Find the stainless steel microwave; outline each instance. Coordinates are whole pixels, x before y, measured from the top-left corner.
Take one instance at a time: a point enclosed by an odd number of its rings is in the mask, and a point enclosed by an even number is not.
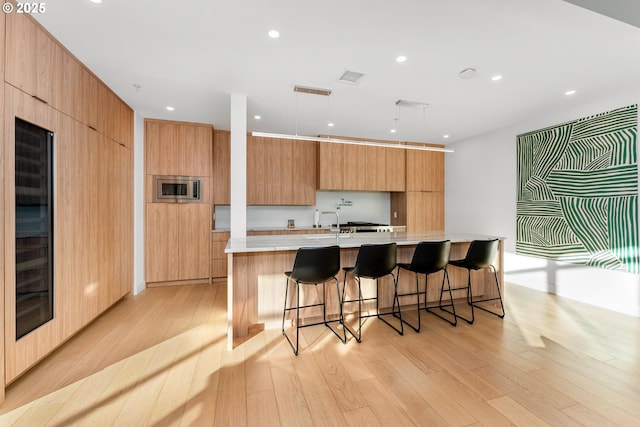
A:
[[[160,203],[176,203],[201,202],[201,177],[181,176],[161,176],[155,175],[153,178],[153,202]]]

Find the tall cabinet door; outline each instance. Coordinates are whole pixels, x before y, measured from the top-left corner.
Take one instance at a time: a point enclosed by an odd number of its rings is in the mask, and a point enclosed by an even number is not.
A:
[[[211,221],[211,215],[209,204],[199,203],[192,203],[190,204],[183,204],[169,207],[180,211],[179,217],[180,227],[177,236],[177,244],[179,259],[179,279],[182,280],[209,278]]]
[[[165,203],[146,203],[146,213],[145,228],[146,232],[145,241],[146,265],[145,278],[147,282],[157,282],[179,280],[177,245],[179,229],[177,206]]]

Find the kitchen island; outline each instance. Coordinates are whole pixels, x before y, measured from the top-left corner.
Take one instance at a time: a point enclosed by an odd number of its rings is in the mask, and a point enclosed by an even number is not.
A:
[[[470,242],[476,240],[498,238],[500,242],[498,253],[494,262],[503,292],[503,237],[460,233],[424,233],[394,232],[389,233],[318,234],[255,236],[229,240],[225,249],[228,259],[228,322],[227,327],[228,349],[232,348],[256,331],[281,326],[286,284],[285,271],[291,271],[297,251],[300,247],[313,247],[339,245],[341,249],[341,266],[353,266],[360,246],[364,244],[378,244],[394,242],[398,245],[397,262],[410,262],[416,245],[422,241],[448,240],[452,242],[450,259],[464,258]],[[473,296],[497,297],[493,275],[487,271],[472,272]],[[391,307],[393,298],[392,280],[390,276],[380,280],[380,308]],[[403,271],[399,276],[398,288],[399,294],[415,290],[415,275]],[[438,301],[443,272],[429,276],[429,302]],[[327,314],[337,317],[338,307],[335,285],[327,285]],[[448,272],[452,287],[466,285],[466,270],[451,267]],[[323,287],[305,286],[302,296],[307,302],[319,298],[317,293]],[[362,291],[365,297],[375,295],[375,282],[371,280],[362,280]],[[415,297],[409,297],[401,301],[403,309],[415,309]],[[454,291],[454,299],[466,298],[466,291]],[[306,317],[315,317],[321,313],[309,311]],[[356,287],[349,284],[348,293],[355,292]],[[341,271],[338,276],[341,283],[344,275]],[[421,292],[425,283],[423,277],[421,283]],[[363,306],[363,311],[373,308]],[[290,297],[294,296],[296,292],[291,292]]]

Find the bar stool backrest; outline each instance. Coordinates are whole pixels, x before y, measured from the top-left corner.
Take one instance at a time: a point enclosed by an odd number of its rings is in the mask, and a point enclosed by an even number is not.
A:
[[[492,265],[497,253],[499,242],[497,238],[493,240],[476,240],[472,241],[466,255],[464,261],[465,267],[474,270],[486,268]]]
[[[340,249],[338,245],[323,247],[304,247],[298,249],[290,277],[294,280],[304,283],[320,283],[325,282],[334,277],[340,271]]]
[[[365,244],[360,247],[355,265],[351,273],[358,276],[366,278],[378,278],[392,273],[397,264],[397,247],[396,243],[390,243],[386,244]]]
[[[451,243],[448,239],[447,241],[427,241],[418,243],[414,252],[410,266],[410,270],[422,274],[430,274],[444,269],[447,265],[449,258]]]

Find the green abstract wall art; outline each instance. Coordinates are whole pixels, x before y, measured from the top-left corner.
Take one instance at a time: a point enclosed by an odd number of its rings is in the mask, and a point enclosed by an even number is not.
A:
[[[516,253],[576,264],[636,273],[640,273],[638,238],[638,175],[636,146],[638,113],[637,104],[517,136],[517,186],[517,226]]]

